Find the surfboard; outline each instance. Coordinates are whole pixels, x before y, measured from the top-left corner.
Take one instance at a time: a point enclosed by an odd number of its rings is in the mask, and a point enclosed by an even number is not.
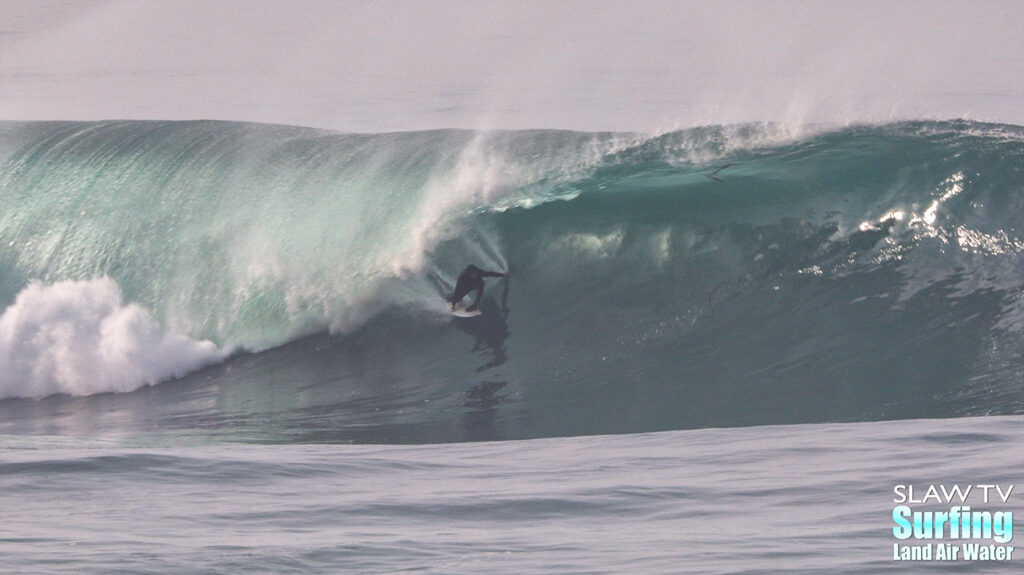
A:
[[[466,311],[466,308],[473,304],[463,302],[459,302],[451,313],[457,317],[467,318],[479,316],[482,312],[478,309],[471,311]]]

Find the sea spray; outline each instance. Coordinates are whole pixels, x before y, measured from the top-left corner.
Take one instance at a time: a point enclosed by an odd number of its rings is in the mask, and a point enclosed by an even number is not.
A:
[[[41,397],[54,394],[87,395],[105,392],[126,392],[190,372],[204,365],[222,360],[228,352],[207,341],[196,341],[182,335],[165,331],[154,321],[149,312],[137,304],[125,303],[118,285],[108,277],[89,281],[65,281],[46,286],[38,281],[30,283],[0,317],[0,397]]]

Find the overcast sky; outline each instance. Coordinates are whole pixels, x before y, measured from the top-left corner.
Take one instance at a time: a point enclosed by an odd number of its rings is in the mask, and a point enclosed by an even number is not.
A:
[[[653,131],[703,124],[748,121],[816,122],[960,117],[1024,124],[1024,1],[924,2],[759,2],[753,1],[587,2],[215,1],[193,2],[0,0],[0,119],[222,119],[284,123],[359,131],[378,131],[450,127],[611,129]]]

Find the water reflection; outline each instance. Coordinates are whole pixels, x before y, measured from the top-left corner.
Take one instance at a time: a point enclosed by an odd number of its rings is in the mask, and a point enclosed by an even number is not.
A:
[[[507,303],[509,290],[509,282],[507,278],[501,281],[502,288],[500,302],[490,298],[484,298],[479,307],[482,315],[469,318],[463,318],[455,317],[454,322],[456,327],[474,339],[474,344],[471,350],[474,353],[489,352],[490,360],[477,368],[477,372],[482,372],[501,365],[506,362],[508,358],[505,348],[505,343],[510,334],[507,321],[509,310]]]
[[[510,282],[506,277],[500,284],[502,289],[499,300],[485,298],[480,305],[481,315],[473,318],[455,318],[455,325],[459,330],[472,337],[474,342],[471,352],[475,354],[485,354],[489,360],[475,369],[477,373],[487,372],[504,364],[508,359],[505,344],[510,334],[507,320],[509,312],[508,301]],[[497,393],[508,385],[509,381],[488,379],[474,384],[466,391],[463,406],[469,409],[462,418],[465,439],[472,441],[492,440],[501,437],[498,427],[498,406],[504,397]]]

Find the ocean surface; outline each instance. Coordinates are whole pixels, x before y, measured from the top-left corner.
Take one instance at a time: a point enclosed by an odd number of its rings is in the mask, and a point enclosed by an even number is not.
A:
[[[270,446],[230,444],[161,448],[118,448],[100,443],[84,444],[51,437],[4,437],[0,473],[0,571],[5,573],[204,574],[265,573],[589,573],[759,573],[1019,573],[1019,549],[1010,561],[903,562],[893,560],[893,489],[898,485],[931,485],[1001,484],[1024,474],[1020,446],[1024,438],[1024,416],[845,424],[772,426],[526,440],[404,446],[291,444]],[[1019,518],[1024,509],[1016,489],[1005,505],[992,492],[993,504],[985,506],[976,494],[974,508],[1011,512]]]
[[[895,485],[1020,484],[1024,463],[1024,127],[966,121],[916,121],[791,129],[775,124],[707,126],[660,134],[450,130],[362,134],[243,122],[0,122],[0,571],[14,573],[743,573],[1014,572],[1021,561],[896,561],[892,556]],[[480,318],[453,318],[444,303],[460,271],[469,263],[511,275],[488,281]],[[1024,491],[975,508],[1020,512]]]

